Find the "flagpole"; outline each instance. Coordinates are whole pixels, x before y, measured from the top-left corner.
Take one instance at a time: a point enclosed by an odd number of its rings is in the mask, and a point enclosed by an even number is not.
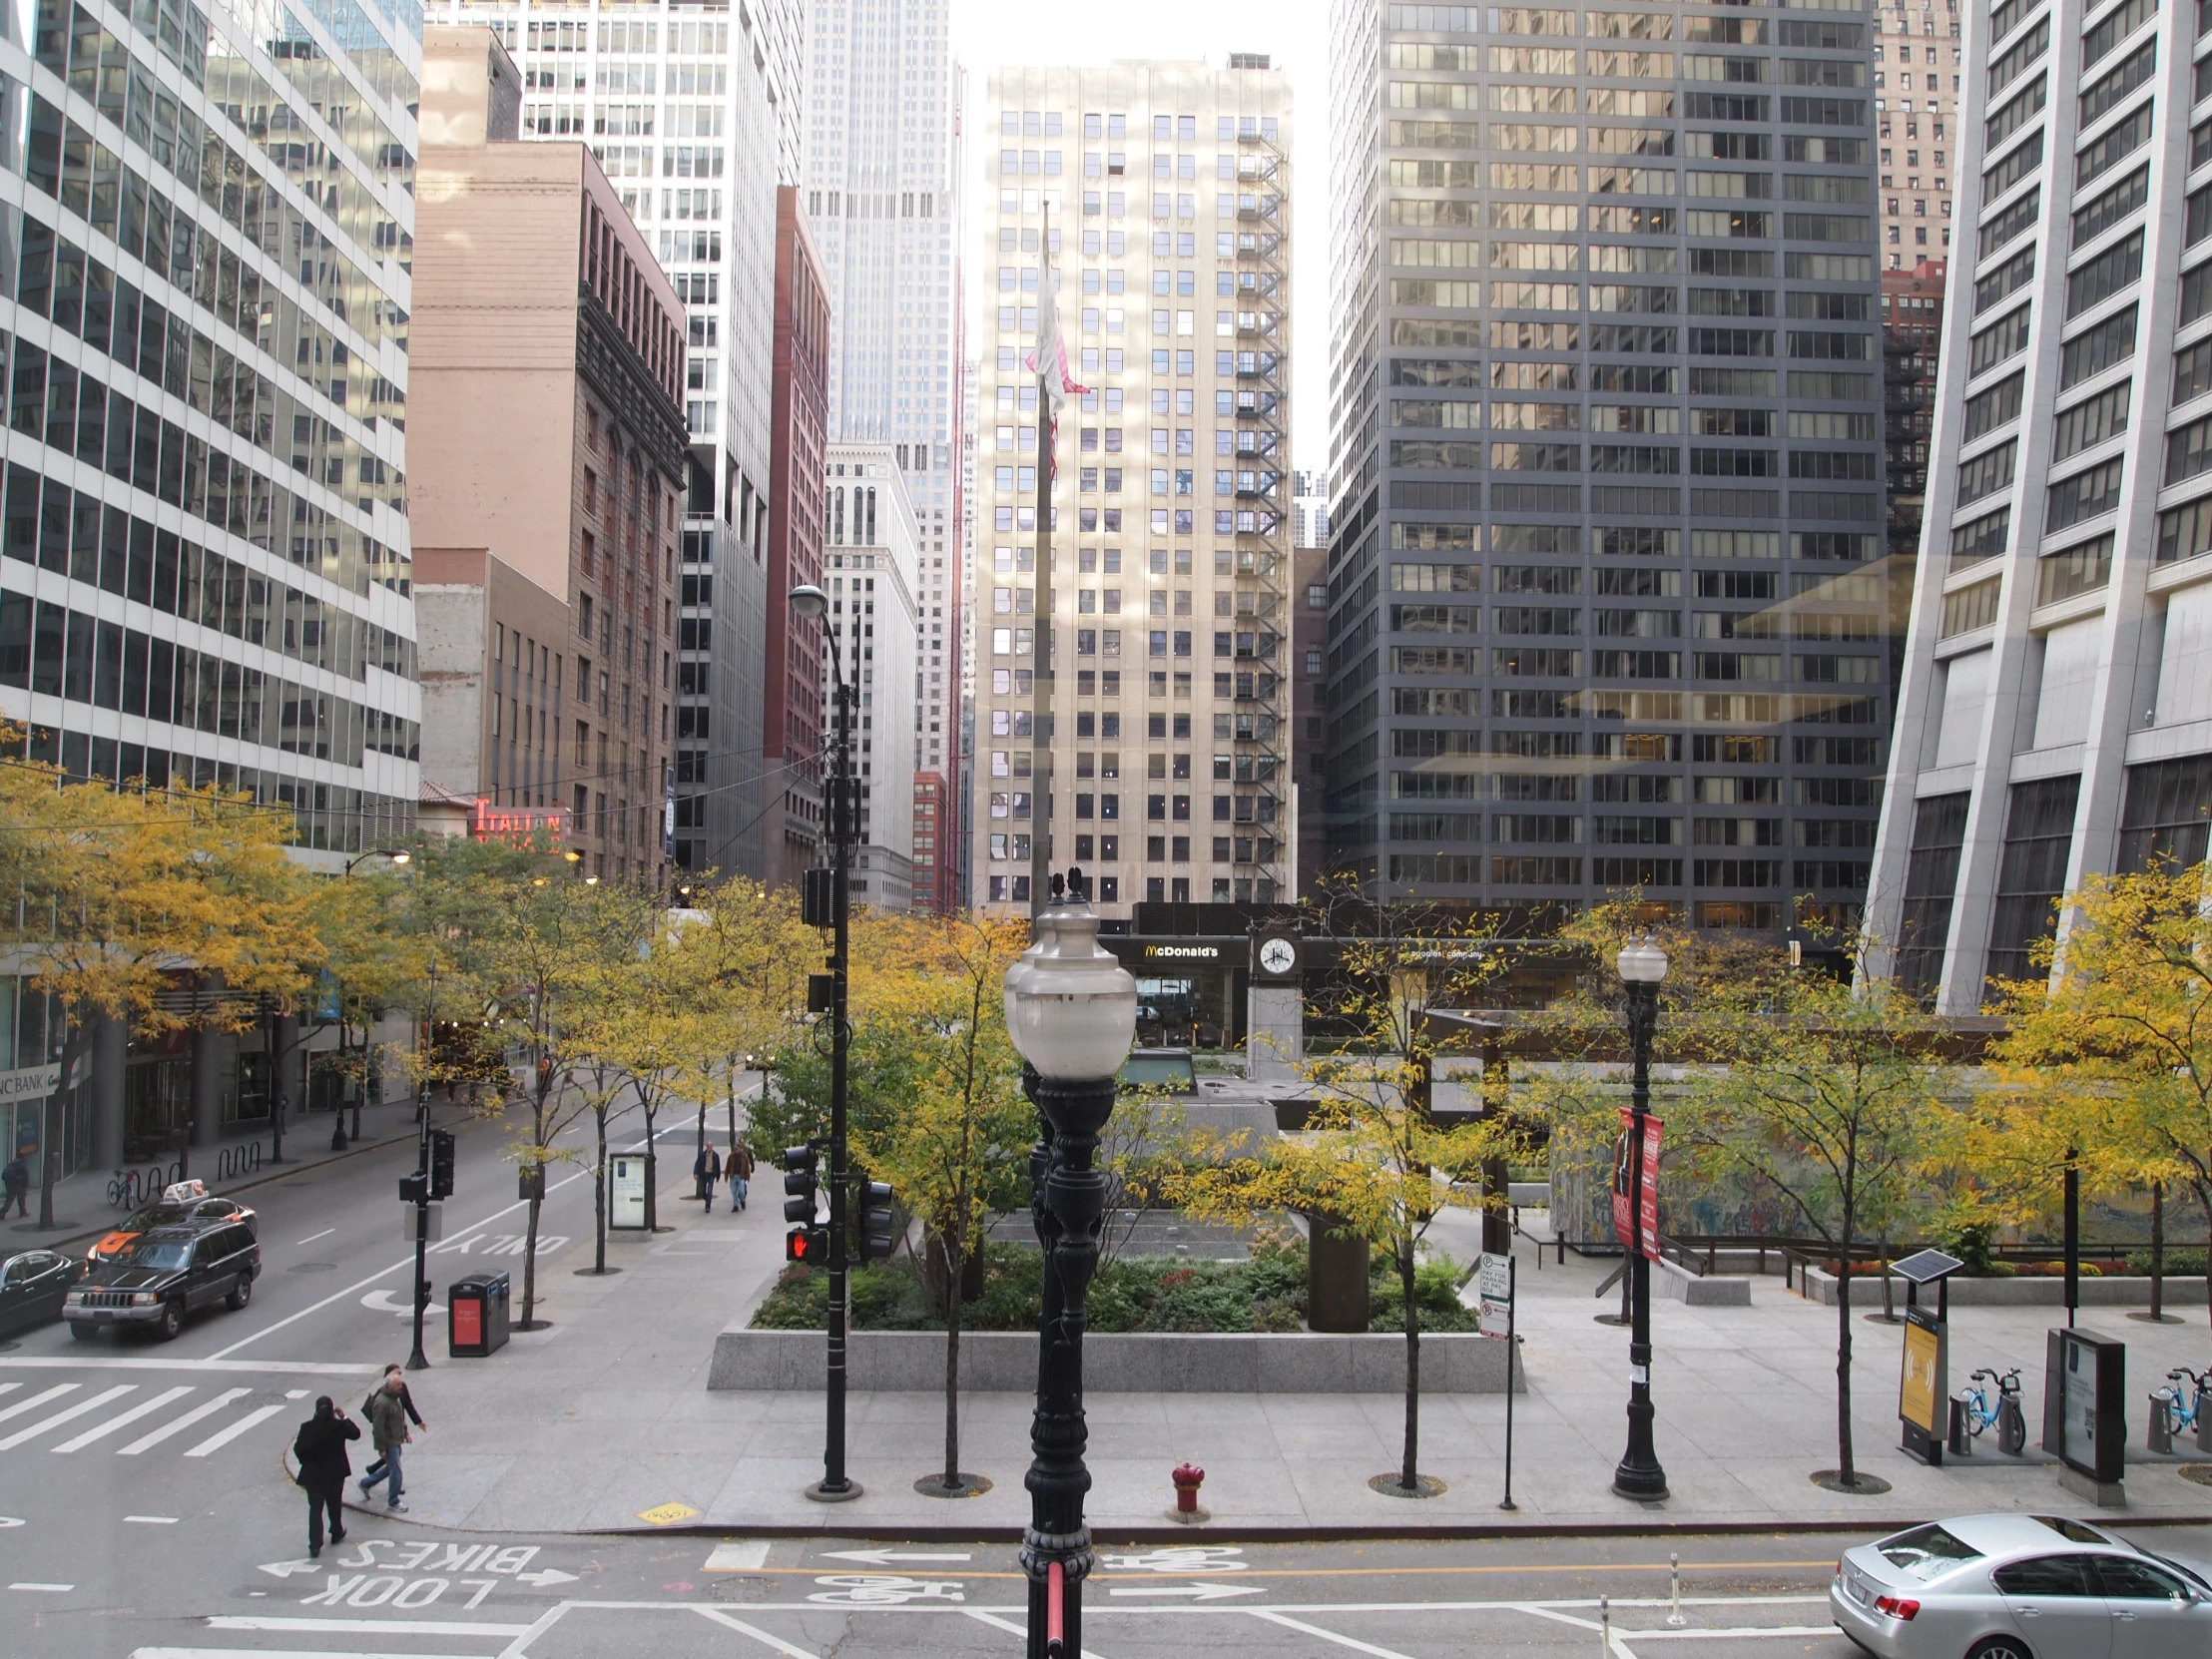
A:
[[[1053,397],[1059,387],[1048,385],[1046,376],[1060,372],[1057,354],[1037,354],[1037,430],[1036,531],[1033,578],[1033,695],[1031,749],[1032,800],[1029,912],[1033,927],[1048,902],[1051,864],[1053,629],[1051,565],[1052,497],[1056,445]],[[1040,249],[1041,278],[1048,286],[1055,277],[1050,246],[1049,208],[1045,208]],[[1052,305],[1056,314],[1056,292],[1039,292],[1040,305]]]

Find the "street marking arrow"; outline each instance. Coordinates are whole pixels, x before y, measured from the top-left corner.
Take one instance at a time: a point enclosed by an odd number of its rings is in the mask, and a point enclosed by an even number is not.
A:
[[[320,1563],[310,1559],[296,1559],[277,1563],[263,1564],[257,1569],[281,1579],[287,1578],[295,1573],[311,1573],[320,1570]]]
[[[579,1575],[548,1567],[516,1575],[516,1581],[541,1587],[577,1581]]]
[[[968,1552],[945,1553],[903,1552],[880,1548],[825,1552],[825,1558],[880,1565],[893,1561],[964,1562],[972,1558]]]
[[[1264,1593],[1263,1587],[1241,1585],[1206,1583],[1196,1583],[1185,1586],[1151,1586],[1115,1587],[1109,1593],[1115,1596],[1186,1596],[1200,1601]]]
[[[394,1299],[394,1293],[387,1290],[376,1290],[363,1295],[359,1300],[362,1307],[372,1311],[388,1313],[401,1318],[411,1318],[414,1311],[411,1301],[402,1305]],[[444,1305],[436,1303],[433,1298],[425,1303],[425,1317],[433,1316],[444,1311]]]

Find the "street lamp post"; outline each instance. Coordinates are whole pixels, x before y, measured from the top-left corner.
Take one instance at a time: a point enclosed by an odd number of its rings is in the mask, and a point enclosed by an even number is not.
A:
[[[1668,971],[1668,957],[1648,933],[1628,943],[1618,954],[1616,967],[1626,989],[1628,1026],[1632,1050],[1632,1095],[1628,1155],[1631,1180],[1629,1196],[1629,1259],[1631,1327],[1627,1448],[1614,1473],[1614,1490],[1622,1496],[1645,1501],[1664,1499],[1668,1494],[1665,1474],[1655,1452],[1653,1430],[1655,1411],[1651,1395],[1650,1264],[1642,1246],[1645,1184],[1657,1174],[1645,1168],[1646,1127],[1649,1109],[1649,1067],[1658,1011],[1658,990]]]
[[[1004,997],[1009,1036],[1027,1063],[1023,1086],[1039,1110],[1040,1140],[1031,1153],[1032,1215],[1043,1256],[1038,1382],[1032,1429],[1033,1462],[1025,1478],[1033,1509],[1018,1558],[1028,1579],[1027,1659],[1072,1659],[1081,1654],[1081,1585],[1095,1559],[1082,1510],[1090,1481],[1082,1390],[1082,1347],[1087,1289],[1097,1263],[1107,1184],[1093,1158],[1115,1102],[1117,1075],[1134,1038],[1136,982],[1097,941],[1098,925],[1080,869],[1051,879],[1052,901],[1035,920],[1036,939],[1006,974]]]
[[[847,1474],[845,1464],[845,1402],[848,1312],[848,1269],[845,1195],[848,1164],[848,868],[854,821],[850,746],[851,690],[845,679],[835,630],[824,626],[830,653],[835,700],[829,822],[831,856],[831,950],[830,958],[831,1040],[828,1331],[825,1472],[822,1482],[807,1488],[809,1498],[833,1503],[857,1497],[862,1489]],[[788,599],[797,617],[825,621],[830,604],[823,588],[810,584],[793,589]]]

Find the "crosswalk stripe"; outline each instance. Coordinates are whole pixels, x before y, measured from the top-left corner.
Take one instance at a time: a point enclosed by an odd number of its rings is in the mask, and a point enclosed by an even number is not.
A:
[[[109,1388],[0,1439],[0,1451],[8,1450],[66,1422],[86,1414],[123,1395],[137,1390],[135,1384],[123,1384]]]
[[[206,1457],[268,1418],[285,1409],[285,1402],[278,1402],[255,1410],[185,1452],[186,1457]]]
[[[481,1659],[481,1655],[463,1656],[390,1651],[365,1652],[322,1650],[255,1648],[213,1648],[170,1646],[143,1646],[132,1650],[131,1659]]]
[[[135,1455],[140,1454],[213,1413],[234,1400],[250,1393],[252,1389],[239,1387],[226,1390],[219,1395],[126,1446],[119,1448],[117,1455]]]
[[[24,1413],[48,1401],[77,1390],[82,1385],[75,1383],[62,1383],[49,1388],[40,1393],[0,1410],[0,1422]]]
[[[55,1454],[73,1453],[178,1399],[195,1391],[191,1385],[180,1385],[169,1389],[52,1448]]]

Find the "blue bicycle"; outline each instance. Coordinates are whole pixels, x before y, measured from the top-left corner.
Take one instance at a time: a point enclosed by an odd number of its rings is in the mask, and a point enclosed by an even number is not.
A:
[[[2020,1403],[2020,1370],[2015,1368],[2001,1375],[1993,1370],[1977,1370],[1970,1374],[1970,1385],[1959,1394],[1970,1433],[1976,1438],[1992,1423],[1996,1424],[1998,1449],[2008,1455],[2019,1455],[2025,1448],[2024,1416]],[[1985,1379],[1997,1391],[1993,1408],[1986,1390],[1979,1385]]]
[[[2197,1372],[2183,1366],[2167,1373],[2168,1385],[2152,1392],[2148,1442],[2153,1451],[2171,1451],[2176,1435],[2193,1434],[2200,1448],[2212,1448],[2212,1414],[2206,1411],[2208,1395],[2212,1395],[2212,1370]]]

